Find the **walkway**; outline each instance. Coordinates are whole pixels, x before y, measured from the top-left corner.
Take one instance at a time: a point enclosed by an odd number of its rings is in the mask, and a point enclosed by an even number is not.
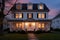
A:
[[[34,33],[28,33],[28,40],[38,40],[38,39],[35,35]]]

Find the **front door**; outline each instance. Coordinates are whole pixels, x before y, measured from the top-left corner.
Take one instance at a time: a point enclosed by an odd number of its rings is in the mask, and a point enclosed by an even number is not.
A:
[[[35,27],[35,22],[26,22],[25,25],[25,29],[26,27],[27,31],[34,31]]]

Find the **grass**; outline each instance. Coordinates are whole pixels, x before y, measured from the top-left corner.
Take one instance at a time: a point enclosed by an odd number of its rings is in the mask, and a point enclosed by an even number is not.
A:
[[[28,40],[28,38],[27,34],[23,34],[15,33],[10,33],[6,34],[2,36],[0,36],[0,40]],[[37,36],[39,40],[60,40],[60,32],[56,32],[52,33],[44,33],[36,34],[36,36]]]
[[[37,36],[39,40],[60,40],[60,32],[55,32],[57,33],[46,33],[36,34],[36,36]]]
[[[27,39],[27,34],[23,34],[14,33],[10,34],[6,34],[2,36],[0,36],[0,40],[27,40],[28,38]]]

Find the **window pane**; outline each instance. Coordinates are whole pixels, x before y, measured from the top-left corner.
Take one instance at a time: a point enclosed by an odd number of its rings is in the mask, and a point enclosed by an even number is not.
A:
[[[43,5],[41,5],[43,4],[39,5],[39,9],[43,9]]]
[[[16,14],[16,18],[19,18],[19,14]]]
[[[43,12],[41,16],[43,18],[45,18],[45,14]]]
[[[28,9],[32,9],[32,5],[28,5]]]
[[[19,9],[20,9],[20,5],[17,5],[16,8]]]
[[[22,23],[19,23],[19,28],[22,28]]]
[[[45,23],[42,23],[42,27],[43,29],[45,25],[43,24]]]
[[[19,15],[19,18],[23,18],[21,17],[23,16],[21,12]]]
[[[16,23],[16,24],[17,29],[19,24],[17,23]]]
[[[41,18],[41,14],[39,12],[38,17],[39,18]]]
[[[40,22],[38,28],[41,28],[41,24]]]
[[[28,15],[28,18],[32,18],[32,14],[30,12]]]

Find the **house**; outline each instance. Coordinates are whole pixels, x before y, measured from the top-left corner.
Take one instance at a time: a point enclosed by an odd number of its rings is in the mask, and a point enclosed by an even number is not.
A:
[[[60,14],[59,14],[53,18],[52,21],[52,25],[51,26],[53,29],[60,28]]]
[[[9,28],[11,32],[12,31],[22,31],[20,30],[29,31],[38,31],[36,30],[49,31],[50,30],[51,22],[50,18],[49,20],[48,18],[48,14],[49,10],[47,6],[43,3],[16,3],[11,9],[10,11],[12,12],[6,16],[5,15],[4,21],[5,19],[3,26],[4,24],[4,29]]]

